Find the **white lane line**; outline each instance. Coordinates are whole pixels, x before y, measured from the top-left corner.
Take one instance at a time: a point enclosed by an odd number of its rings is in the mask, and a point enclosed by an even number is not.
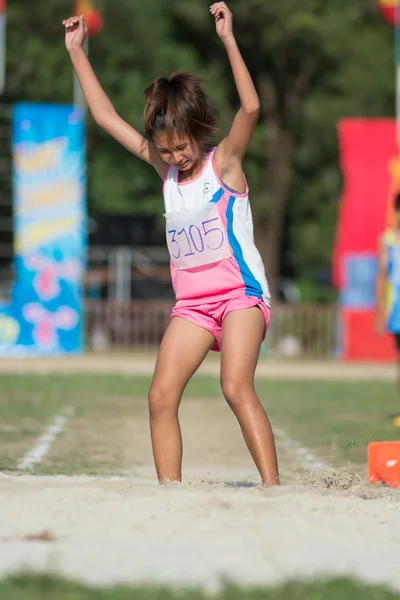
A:
[[[45,431],[39,438],[34,446],[22,459],[17,466],[17,470],[28,470],[32,468],[34,464],[39,463],[48,451],[51,445],[59,433],[64,429],[66,422],[73,412],[72,407],[65,407],[54,419],[47,429]]]
[[[297,455],[301,463],[303,468],[328,468],[328,465],[314,456],[310,450],[300,444],[295,440],[286,434],[286,432],[278,427],[273,426],[273,430],[276,440],[285,448]]]

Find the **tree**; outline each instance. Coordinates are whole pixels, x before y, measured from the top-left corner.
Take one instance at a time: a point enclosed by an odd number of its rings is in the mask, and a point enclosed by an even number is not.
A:
[[[105,24],[103,32],[90,43],[90,57],[95,70],[106,92],[123,118],[141,131],[143,120],[143,91],[155,77],[180,69],[200,71],[211,84],[218,84],[213,66],[201,67],[201,62],[191,45],[183,45],[174,41],[172,17],[167,4],[161,0],[151,0],[144,2],[96,0],[96,4],[103,13]],[[72,67],[64,45],[63,18],[72,14],[73,0],[46,0],[46,10],[42,11],[36,2],[35,9],[25,0],[15,0],[9,5],[8,18],[7,94],[14,101],[53,102],[72,103]],[[98,127],[88,114],[87,138],[89,190],[89,207],[94,211],[162,213],[160,181],[151,168],[128,153]]]

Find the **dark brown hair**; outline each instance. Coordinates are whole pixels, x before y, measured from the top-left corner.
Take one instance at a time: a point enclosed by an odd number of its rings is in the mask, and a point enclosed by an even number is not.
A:
[[[168,137],[176,133],[188,136],[192,141],[204,142],[214,134],[218,128],[217,121],[210,110],[207,97],[202,88],[200,79],[192,73],[174,73],[169,78],[163,77],[156,79],[144,92],[145,98],[144,121],[146,138],[151,140],[156,132],[166,131]]]

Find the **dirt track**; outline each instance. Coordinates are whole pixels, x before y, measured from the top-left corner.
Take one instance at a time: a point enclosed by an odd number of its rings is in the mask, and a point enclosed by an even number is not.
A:
[[[133,353],[90,354],[74,357],[44,358],[0,358],[0,373],[112,373],[128,375],[141,374],[152,374],[155,361],[155,353]],[[350,364],[337,361],[280,361],[269,359],[259,361],[257,372],[258,377],[301,379],[305,378],[359,380],[394,380],[396,375],[394,364]],[[219,359],[217,355],[211,354],[200,368],[199,373],[218,375],[219,371]]]

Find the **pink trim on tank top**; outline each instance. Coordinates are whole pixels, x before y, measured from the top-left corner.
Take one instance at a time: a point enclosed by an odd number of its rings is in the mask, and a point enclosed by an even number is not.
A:
[[[195,177],[191,179],[183,181],[185,182],[180,182],[179,179],[179,175],[181,171],[178,170],[177,182],[178,186],[182,186],[195,182],[202,175],[208,164],[209,163],[210,155],[211,154],[213,149],[209,149],[207,152],[205,161],[203,166],[201,170],[196,177]]]

